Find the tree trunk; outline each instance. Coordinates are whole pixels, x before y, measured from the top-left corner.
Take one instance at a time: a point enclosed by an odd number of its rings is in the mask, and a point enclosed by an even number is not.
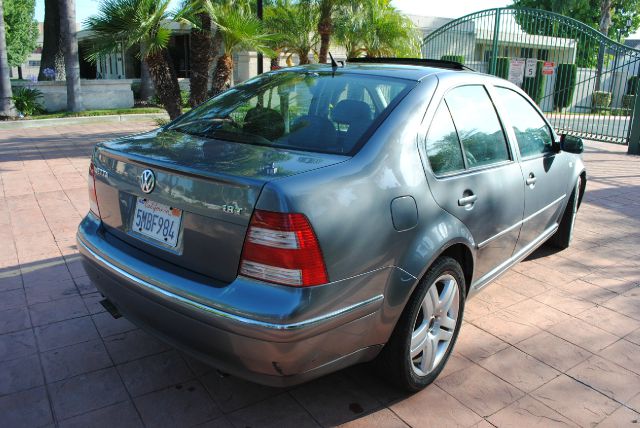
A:
[[[55,70],[57,79],[64,76],[64,61],[60,61],[63,57],[60,27],[60,16],[58,0],[45,0],[45,16],[43,28],[43,45],[38,80],[48,80],[43,71],[48,68]]]
[[[4,10],[3,0],[0,0],[0,118],[5,118],[14,116],[14,112],[12,100],[12,92],[9,74],[10,67],[8,63],[5,33]]]
[[[144,60],[141,60],[140,79],[140,100],[144,102],[148,102],[153,95],[154,90],[153,81],[149,71],[148,63]],[[141,46],[141,57],[144,58],[144,50]]]
[[[606,36],[608,36],[608,32],[612,22],[611,18],[612,0],[601,0],[601,11],[599,27],[599,31]],[[594,91],[600,91],[602,70],[604,66],[605,48],[604,43],[601,43],[598,52],[595,86]]]
[[[214,21],[212,28],[212,63],[214,66],[209,68],[209,77],[208,86],[209,96],[212,96],[212,89],[214,77],[216,73],[217,64],[219,59],[224,53],[222,38],[221,32],[217,26]]]
[[[75,17],[76,19],[75,0],[60,0],[59,8],[60,20],[60,30],[63,42],[63,46],[65,62],[65,67],[67,94],[67,110],[71,112],[77,112],[82,110],[82,102],[80,82],[80,71],[78,55],[78,46]]]
[[[224,53],[217,61],[216,70],[212,83],[211,96],[215,96],[219,94],[225,90],[229,88],[230,80],[231,75],[233,70],[233,60],[231,56]]]
[[[321,64],[327,63],[328,54],[330,43],[330,37],[332,33],[332,6],[333,0],[323,0],[320,4],[320,15],[317,29],[320,36],[320,50],[318,60]]]
[[[190,73],[190,94],[189,103],[193,108],[205,101],[208,97],[207,93],[209,77],[209,70],[213,61],[212,52],[212,45],[213,43],[211,31],[211,17],[206,13],[202,13],[198,15],[201,25],[200,29],[193,28],[191,32],[190,55],[191,72]]]
[[[299,65],[303,65],[308,64],[310,63],[309,58],[309,52],[303,52],[305,53],[300,53],[298,54],[299,58]]]
[[[171,120],[173,120],[181,114],[180,90],[176,72],[167,50],[165,49],[148,55],[144,59],[147,63],[150,74],[154,82],[155,91],[160,101],[167,111]]]

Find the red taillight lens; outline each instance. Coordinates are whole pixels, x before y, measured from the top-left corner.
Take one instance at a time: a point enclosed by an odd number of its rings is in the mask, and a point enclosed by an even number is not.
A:
[[[256,210],[252,217],[244,244],[239,273],[245,276],[254,278],[269,282],[294,286],[310,286],[328,283],[328,277],[320,246],[313,230],[308,220],[303,214],[293,213],[281,213]]]
[[[89,193],[89,199],[90,211],[100,218],[100,214],[97,197],[96,191],[95,178],[95,167],[92,160],[89,167],[89,177],[88,181]]]

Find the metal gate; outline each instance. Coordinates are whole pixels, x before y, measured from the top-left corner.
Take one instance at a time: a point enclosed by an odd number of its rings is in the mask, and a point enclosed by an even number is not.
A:
[[[616,42],[583,23],[555,13],[535,9],[513,8],[499,8],[477,12],[452,21],[434,31],[423,40],[422,56],[429,59],[445,59],[462,62],[473,69],[507,79],[524,89],[541,108],[559,133],[566,133],[594,140],[625,144],[629,143],[636,104],[640,67],[640,50],[633,49]],[[632,127],[640,127],[640,123],[634,123]]]

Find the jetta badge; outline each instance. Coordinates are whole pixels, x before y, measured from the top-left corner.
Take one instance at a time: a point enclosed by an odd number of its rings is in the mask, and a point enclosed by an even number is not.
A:
[[[147,194],[152,192],[155,186],[155,176],[152,170],[147,169],[143,171],[140,177],[140,186],[142,191]]]

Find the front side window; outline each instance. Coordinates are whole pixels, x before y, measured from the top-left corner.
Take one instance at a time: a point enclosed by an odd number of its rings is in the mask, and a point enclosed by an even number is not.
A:
[[[447,93],[445,99],[456,127],[464,152],[468,168],[484,166],[506,161],[510,159],[505,136],[493,104],[485,88],[479,85],[470,85],[456,88]]]
[[[337,72],[293,71],[282,71],[265,74],[241,84],[206,102],[170,125],[169,129],[190,134],[242,143],[332,153],[350,153],[367,130],[414,86],[415,82],[387,77],[361,75]]]
[[[520,154],[522,158],[534,157],[553,151],[553,141],[551,133],[546,123],[536,110],[524,97],[512,90],[506,88],[496,87],[496,93],[500,102],[502,104],[512,126],[518,143]]]
[[[441,175],[464,170],[464,162],[461,148],[457,133],[446,103],[443,100],[435,114],[427,135],[426,144],[427,156],[433,172],[437,175]]]

